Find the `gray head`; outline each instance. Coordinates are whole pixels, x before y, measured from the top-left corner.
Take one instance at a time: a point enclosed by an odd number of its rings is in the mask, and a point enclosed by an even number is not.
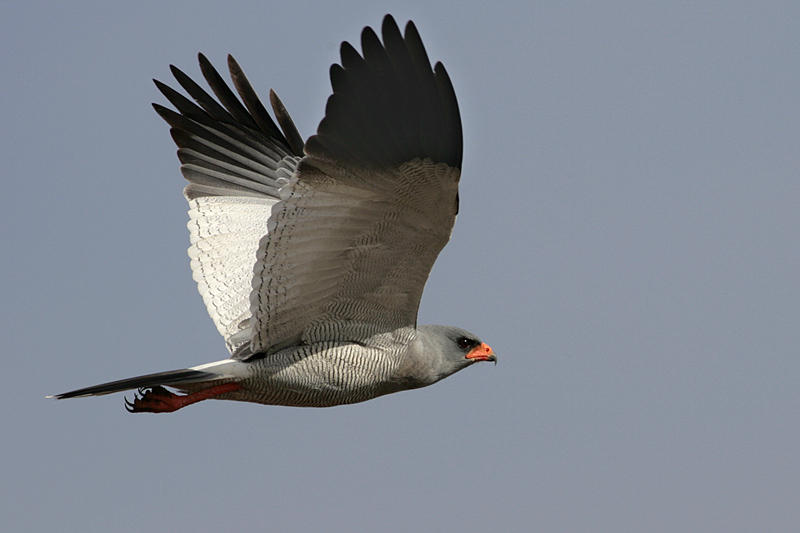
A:
[[[426,367],[425,371],[427,384],[433,383],[477,362],[484,361],[491,361],[496,363],[497,359],[492,349],[475,335],[463,329],[449,326],[433,325],[424,325],[417,328],[419,345],[413,350],[420,355],[420,365]]]

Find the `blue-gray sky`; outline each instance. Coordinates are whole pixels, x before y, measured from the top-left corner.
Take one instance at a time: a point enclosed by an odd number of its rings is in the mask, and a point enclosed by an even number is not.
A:
[[[354,0],[345,2],[3,2],[0,6],[0,211],[3,355],[0,376],[0,514],[5,529],[16,531],[274,530],[295,531],[785,531],[800,528],[800,248],[800,4],[789,2],[395,2]],[[174,145],[149,102],[165,103],[150,78],[170,81],[170,62],[196,77],[198,50],[222,68],[228,52],[236,57],[263,98],[274,87],[306,137],[315,131],[329,93],[328,69],[342,40],[357,42],[363,25],[377,26],[386,12],[417,24],[432,59],[445,62],[459,97],[465,132],[461,211],[452,240],[433,269],[421,307],[420,322],[459,325],[479,334],[499,355],[499,365],[476,365],[430,388],[383,397],[365,404],[317,410],[207,401],[170,415],[128,415],[120,395],[56,402],[43,396],[113,379],[204,363],[225,357],[225,348],[202,304],[189,270],[186,208]]]

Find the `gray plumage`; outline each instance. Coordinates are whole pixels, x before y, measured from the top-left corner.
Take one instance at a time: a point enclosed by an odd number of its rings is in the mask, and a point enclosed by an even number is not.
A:
[[[450,236],[458,209],[458,185],[463,143],[457,102],[449,77],[440,62],[432,69],[414,24],[409,22],[403,36],[391,16],[385,17],[382,29],[383,43],[370,27],[362,32],[362,55],[346,42],[341,47],[342,64],[330,67],[333,92],[318,130],[305,144],[277,95],[270,91],[270,102],[278,124],[270,116],[237,63],[229,55],[228,66],[239,100],[204,56],[199,56],[201,70],[216,99],[174,66],[171,73],[194,102],[160,82],[154,82],[178,112],[154,104],[157,113],[169,123],[187,185],[184,193],[190,205],[191,268],[212,320],[225,339],[232,358],[196,367],[127,379],[56,395],[59,399],[141,389],[127,408],[134,412],[167,412],[209,398],[282,405],[322,407],[363,401],[388,393],[430,385],[477,361],[496,361],[493,351],[470,332],[447,326],[416,326],[417,310],[431,267]],[[165,385],[186,394],[181,396],[166,390]]]

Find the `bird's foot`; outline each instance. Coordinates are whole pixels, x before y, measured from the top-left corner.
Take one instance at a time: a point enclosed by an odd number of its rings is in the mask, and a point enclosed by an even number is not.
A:
[[[141,389],[135,394],[132,401],[125,399],[126,409],[132,413],[148,412],[153,413],[164,413],[173,412],[188,405],[226,393],[239,390],[243,387],[237,383],[226,383],[186,395],[179,395],[171,392],[161,386],[157,386]]]

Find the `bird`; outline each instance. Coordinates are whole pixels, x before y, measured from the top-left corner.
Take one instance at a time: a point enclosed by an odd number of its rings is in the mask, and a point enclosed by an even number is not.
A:
[[[155,85],[176,110],[154,103],[154,110],[167,122],[178,151],[189,209],[191,268],[207,310],[230,352],[230,358],[185,369],[154,373],[88,387],[52,396],[57,399],[84,397],[134,390],[133,400],[124,399],[128,412],[172,412],[208,398],[298,407],[327,407],[362,402],[387,394],[430,385],[478,362],[498,362],[494,350],[475,335],[458,327],[416,324],[422,292],[437,256],[450,239],[458,210],[463,141],[461,118],[452,82],[441,62],[432,67],[416,26],[410,20],[402,33],[391,14],[381,24],[382,40],[370,26],[361,32],[361,53],[346,40],[340,47],[341,62],[330,67],[331,92],[316,133],[304,142],[281,100],[271,89],[269,95],[274,121],[233,56],[228,55],[228,68],[237,96],[203,54],[198,54],[200,71],[216,99],[175,66],[169,66],[174,78],[191,99],[155,79]]]

